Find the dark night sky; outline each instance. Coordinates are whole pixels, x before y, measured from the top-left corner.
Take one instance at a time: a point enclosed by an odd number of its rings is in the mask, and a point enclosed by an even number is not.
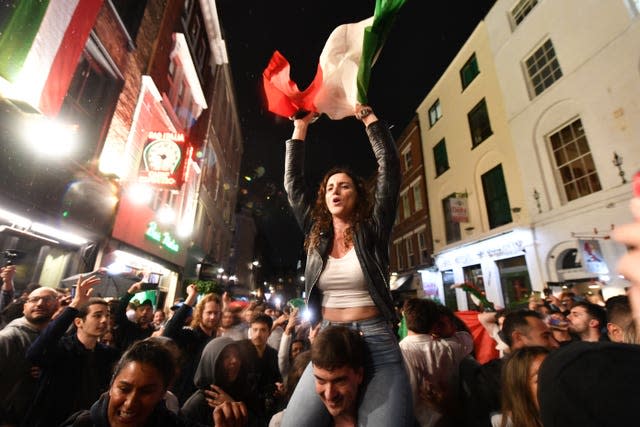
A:
[[[281,274],[294,268],[301,253],[302,237],[291,214],[282,188],[284,155],[284,141],[291,136],[292,123],[267,111],[262,90],[262,73],[275,49],[279,50],[291,63],[291,76],[301,90],[305,89],[314,77],[322,48],[332,30],[339,25],[359,21],[373,15],[375,0],[219,0],[217,4],[234,81],[244,140],[242,175],[256,176],[250,183],[240,178],[240,187],[248,193],[239,197],[239,205],[249,207],[253,210],[259,232],[259,244],[263,253],[265,274]],[[467,0],[440,2],[421,0],[408,0],[401,10],[372,73],[368,101],[379,117],[385,119],[392,128],[392,133],[397,137],[415,114],[415,110],[477,25],[493,5],[494,0]],[[350,166],[355,172],[369,178],[375,170],[374,160],[361,124],[352,118],[334,122],[324,116],[311,127],[307,139],[307,181],[314,188],[326,170],[337,164]],[[264,175],[255,172],[264,167]]]

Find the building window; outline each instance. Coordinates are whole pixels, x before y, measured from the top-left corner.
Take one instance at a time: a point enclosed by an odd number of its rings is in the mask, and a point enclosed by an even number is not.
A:
[[[460,74],[462,85],[463,90],[472,82],[479,73],[478,65],[475,53],[474,53],[465,64],[460,71]]]
[[[499,165],[482,175],[482,179],[483,189],[490,228],[494,228],[512,222],[511,211],[503,174],[502,166]]]
[[[639,13],[640,15],[640,0],[627,0],[628,5],[631,17],[636,17]]]
[[[407,256],[407,267],[411,267],[415,265],[416,265],[415,258],[415,256],[413,246],[413,242],[411,236],[405,239],[406,244]]]
[[[601,190],[601,186],[589,145],[580,119],[579,118],[548,137],[556,169],[556,175],[560,181],[564,192],[564,198],[568,202]]]
[[[414,200],[414,210],[415,212],[420,211],[423,207],[421,189],[419,183],[413,186],[412,185]]]
[[[405,172],[411,169],[412,167],[412,153],[410,148],[404,152],[403,153],[403,159],[405,168]]]
[[[403,269],[403,246],[401,241],[395,244],[396,253],[397,265],[397,267],[398,271]]]
[[[147,0],[129,1],[131,0],[110,0],[125,27],[132,41],[135,41],[145,10],[147,2]]]
[[[411,215],[409,199],[408,192],[405,192],[405,193],[401,195],[402,204],[403,208],[403,218],[407,218]]]
[[[439,142],[437,143],[433,150],[435,165],[436,176],[439,176],[449,169],[448,159],[445,140],[444,138]]]
[[[427,249],[425,233],[422,231],[417,234],[418,238],[418,243],[420,255],[420,262],[421,264],[425,264],[429,263],[429,255]]]
[[[482,99],[468,114],[468,118],[472,140],[472,146],[474,148],[490,136],[492,135],[492,131],[485,99]]]
[[[439,99],[434,102],[434,104],[430,107],[429,112],[429,120],[430,126],[433,126],[442,116],[442,114]]]
[[[552,43],[549,38],[545,43],[532,54],[525,62],[529,83],[534,94],[537,96],[553,84],[554,82],[562,77],[562,72]]]
[[[511,15],[513,22],[514,26],[518,26],[537,4],[539,2],[536,0],[520,0],[514,7],[511,11]]]
[[[442,200],[442,203],[445,221],[446,240],[448,244],[454,242],[461,240],[461,232],[459,223],[453,221],[452,215],[450,207],[450,199],[455,198],[455,193]]]
[[[175,58],[171,58],[169,64],[168,72],[171,82],[173,82],[175,77],[176,67],[176,60]]]

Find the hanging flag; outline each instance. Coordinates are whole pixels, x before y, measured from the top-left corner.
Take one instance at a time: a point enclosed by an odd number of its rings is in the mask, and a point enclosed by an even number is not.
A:
[[[300,109],[327,114],[332,119],[337,120],[354,114],[356,104],[366,104],[372,67],[384,44],[398,11],[406,0],[376,0],[374,16],[360,22],[340,25],[330,35],[320,56],[318,71],[311,85],[303,92],[299,91],[297,85],[290,80],[290,65],[279,52],[275,52],[263,75],[263,82],[269,110],[281,116],[289,117]]]
[[[16,78],[23,65],[35,38],[48,6],[49,1],[45,0],[22,0],[11,6],[3,7],[4,11],[7,15],[0,24],[0,76],[11,82]]]
[[[0,72],[11,84],[10,91],[5,96],[24,100],[40,110],[46,115],[55,116],[59,111],[84,48],[104,0],[22,0],[7,27],[14,36],[5,33],[0,40],[0,58],[2,63],[9,54],[12,59],[10,65],[5,64],[5,68],[0,68]],[[20,29],[15,27],[26,19],[34,19],[34,23],[30,23],[29,30],[23,43],[17,44],[15,34],[20,34]],[[35,17],[21,18],[23,12],[17,13],[23,3],[32,7],[28,10],[34,11]],[[38,20],[38,13],[42,13],[43,17]],[[6,40],[4,46],[1,40]]]

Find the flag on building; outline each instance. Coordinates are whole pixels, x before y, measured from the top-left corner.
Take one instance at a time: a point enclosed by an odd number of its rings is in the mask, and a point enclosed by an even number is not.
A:
[[[72,79],[81,55],[104,0],[22,0],[14,2],[14,7],[7,8],[9,12],[7,17],[0,20],[0,80],[4,79],[2,87],[2,96],[23,100],[42,111],[46,115],[55,116],[59,111]]]
[[[406,0],[376,0],[374,16],[363,21],[339,26],[331,33],[320,56],[317,74],[308,88],[303,91],[299,90],[296,83],[290,80],[290,64],[279,52],[275,52],[263,74],[263,82],[268,108],[271,112],[288,118],[299,110],[303,110],[327,114],[332,119],[340,119],[354,114],[356,104],[366,104],[372,67],[383,46],[398,12]]]

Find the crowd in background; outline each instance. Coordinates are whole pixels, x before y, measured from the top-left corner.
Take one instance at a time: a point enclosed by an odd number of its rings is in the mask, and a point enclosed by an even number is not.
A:
[[[244,301],[217,294],[199,295],[192,284],[168,312],[154,307],[150,301],[131,300],[140,290],[141,283],[135,283],[122,298],[109,301],[91,297],[90,289],[99,279],[90,275],[78,283],[74,297],[47,287],[30,286],[20,295],[13,295],[12,282],[15,266],[2,268],[2,329],[0,333],[0,425],[46,426],[59,425],[96,425],[101,416],[110,422],[143,416],[159,425],[220,425],[278,426],[297,382],[310,359],[310,348],[316,332],[297,309],[287,303],[282,310],[263,300]],[[568,425],[566,419],[594,421],[590,413],[611,406],[606,415],[616,410],[607,397],[595,391],[598,407],[573,407],[566,394],[582,392],[591,384],[608,385],[623,390],[625,383],[617,384],[616,379],[638,379],[639,347],[627,345],[639,343],[628,297],[624,294],[609,298],[600,306],[568,291],[556,294],[546,291],[543,297],[532,295],[527,308],[510,311],[478,312],[478,320],[492,338],[497,357],[482,364],[475,357],[480,344],[453,311],[431,300],[412,298],[397,306],[407,331],[398,338],[411,384],[417,426],[527,426]],[[155,387],[157,397],[145,406],[145,397],[125,398],[137,387]],[[619,403],[638,396],[638,392],[631,387],[613,394]],[[543,374],[540,367],[547,357],[554,360]],[[153,386],[143,382],[151,378],[160,383]],[[136,378],[136,372],[146,372],[147,378]]]

